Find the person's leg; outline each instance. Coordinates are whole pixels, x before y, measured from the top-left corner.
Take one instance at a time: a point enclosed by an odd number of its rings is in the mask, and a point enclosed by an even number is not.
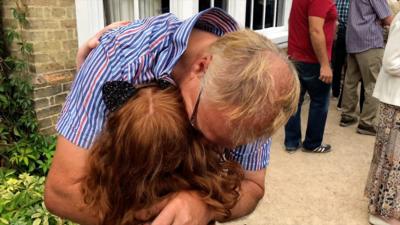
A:
[[[347,69],[344,82],[343,93],[342,108],[342,112],[340,124],[342,126],[348,126],[356,122],[356,117],[355,112],[358,101],[358,93],[357,95],[359,79],[361,79],[361,75],[358,63],[356,59],[355,54],[348,54],[347,63]]]
[[[303,144],[304,149],[308,150],[312,150],[320,146],[322,142],[328,111],[329,105],[329,101],[330,85],[323,82],[319,79],[320,73],[320,64],[311,64],[308,69],[307,73],[302,74],[304,81],[305,85],[310,96],[310,105],[308,117],[307,129],[305,137]]]
[[[368,210],[370,214],[370,220],[371,224],[382,224],[381,219],[385,222],[391,221],[382,218],[400,219],[400,208],[398,207],[400,204],[399,192],[400,182],[400,171],[398,167],[400,164],[400,148],[398,147],[400,139],[400,131],[399,127],[400,123],[400,107],[383,103],[380,103],[376,120],[377,122],[376,126],[377,132],[373,155],[372,157],[364,193],[368,200]]]
[[[378,75],[382,64],[383,49],[371,49],[367,51],[356,55],[357,62],[359,63],[360,69],[361,74],[364,86],[365,95],[365,99],[362,111],[360,115],[359,128],[362,130],[371,130],[372,133],[364,133],[367,134],[371,134],[375,133],[372,129],[375,121],[378,104],[378,100],[372,96],[376,81]]]
[[[338,34],[338,36],[335,42],[334,47],[334,53],[332,59],[333,74],[332,87],[332,93],[333,97],[339,97],[341,88],[341,83],[343,66],[345,62],[347,53],[346,50],[345,40],[344,35],[340,34]]]
[[[285,137],[284,144],[287,151],[294,151],[301,147],[301,107],[303,103],[306,90],[303,85],[303,80],[301,77],[302,72],[304,69],[303,63],[296,62],[295,65],[298,72],[298,74],[301,86],[301,90],[300,95],[297,112],[291,117],[289,119],[285,126]]]
[[[341,84],[340,89],[340,93],[337,105],[337,107],[341,112],[342,108],[342,102],[343,94],[344,84],[345,76],[347,72],[347,62],[348,54],[346,53],[347,54],[343,57],[345,58],[343,67],[342,76]]]
[[[360,115],[362,112],[363,106],[365,99],[365,92],[364,87],[364,83],[361,79],[360,97],[359,102]]]

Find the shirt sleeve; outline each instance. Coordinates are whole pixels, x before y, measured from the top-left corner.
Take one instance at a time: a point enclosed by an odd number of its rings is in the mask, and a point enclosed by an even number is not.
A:
[[[76,76],[66,101],[61,112],[56,128],[57,132],[77,146],[87,149],[91,146],[97,134],[101,131],[105,118],[105,105],[102,100],[101,88],[103,83],[107,80],[110,73],[108,63],[109,63],[109,59],[105,50],[100,46],[90,52],[91,53]]]
[[[371,6],[372,6],[374,11],[377,15],[379,19],[383,19],[391,15],[391,12],[389,6],[387,2],[387,0],[370,0]]]
[[[400,76],[400,42],[399,44],[400,36],[400,12],[395,18],[392,23],[390,30],[388,41],[386,46],[382,64],[383,68],[387,74],[389,74],[393,76]]]
[[[254,171],[263,169],[267,167],[269,163],[270,155],[271,142],[272,142],[270,137],[268,140],[259,140],[253,143],[241,146],[233,150],[229,151],[230,160],[231,159],[237,162],[241,165],[244,170]]]
[[[326,18],[329,11],[332,6],[334,6],[334,4],[330,1],[332,0],[310,0],[307,12],[309,17],[310,16],[320,17],[324,19]]]

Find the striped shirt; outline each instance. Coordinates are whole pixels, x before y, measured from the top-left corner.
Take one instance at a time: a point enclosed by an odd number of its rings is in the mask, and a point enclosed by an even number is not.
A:
[[[349,11],[349,0],[336,0],[336,6],[338,14],[338,23],[339,21],[338,28],[338,32],[343,33],[347,32],[346,31],[346,28]]]
[[[157,80],[165,80],[175,85],[171,75],[172,70],[187,47],[189,36],[193,28],[202,29],[220,36],[237,30],[238,26],[234,19],[219,8],[212,8],[201,12],[186,20],[181,21],[172,14],[165,14],[136,21],[107,33],[101,37],[99,46],[92,50],[82,66],[75,79],[63,108],[56,128],[60,135],[75,144],[86,149],[90,148],[103,126],[107,112],[102,98],[101,87],[106,81],[119,80],[128,81],[134,85],[148,83]],[[268,165],[271,141],[269,138],[267,141],[258,141],[227,151],[230,155],[228,157],[240,163],[245,170],[256,170],[263,169]]]
[[[379,21],[391,15],[390,9],[386,0],[350,0],[350,4],[349,15],[347,26],[346,40],[347,52],[350,53],[359,53],[374,48],[384,48],[383,28]]]

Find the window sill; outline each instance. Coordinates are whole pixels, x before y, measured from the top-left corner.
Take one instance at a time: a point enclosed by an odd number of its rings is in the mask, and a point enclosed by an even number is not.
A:
[[[274,28],[269,28],[261,30],[257,30],[255,31],[266,36],[267,37],[280,48],[285,48],[287,47],[288,37],[288,31],[287,27],[272,27]]]

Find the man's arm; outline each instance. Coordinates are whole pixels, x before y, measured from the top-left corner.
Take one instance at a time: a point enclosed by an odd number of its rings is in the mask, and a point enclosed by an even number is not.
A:
[[[309,29],[310,37],[314,52],[321,66],[320,75],[320,80],[324,82],[325,83],[330,84],[332,81],[332,71],[330,65],[328,54],[326,47],[326,39],[323,28],[325,20],[323,18],[319,17],[310,16],[309,18],[308,16],[309,25]]]
[[[115,22],[103,28],[81,46],[78,50],[76,60],[77,71],[78,71],[85,60],[86,58],[93,49],[98,46],[100,37],[106,32],[112,29],[113,29],[129,24],[129,21],[118,21],[120,22]]]
[[[52,165],[46,180],[44,198],[46,207],[51,213],[78,223],[82,225],[90,225],[95,224],[96,219],[84,204],[82,198],[80,181],[84,174],[84,168],[88,154],[88,151],[75,145],[61,136],[58,136],[56,150],[52,163]]]
[[[266,169],[256,171],[245,171],[245,177],[241,185],[240,198],[235,207],[231,210],[232,214],[230,218],[216,218],[214,212],[209,208],[207,206],[195,192],[180,192],[173,198],[166,205],[159,213],[159,214],[151,224],[152,225],[182,225],[186,224],[197,225],[207,225],[211,220],[216,220],[220,222],[224,222],[236,219],[247,215],[254,211],[258,203],[262,198],[264,194],[265,173]]]
[[[385,54],[384,52],[382,67],[385,72],[390,75],[395,76],[400,76],[400,44],[399,46],[398,42],[400,39],[400,14],[398,14],[393,22],[390,29],[389,37],[385,50]]]
[[[232,210],[232,216],[225,221],[227,221],[239,218],[247,215],[254,211],[259,201],[263,198],[265,190],[265,179],[266,169],[256,171],[245,171],[245,178],[242,182],[241,187],[241,194],[240,198],[238,202]]]

